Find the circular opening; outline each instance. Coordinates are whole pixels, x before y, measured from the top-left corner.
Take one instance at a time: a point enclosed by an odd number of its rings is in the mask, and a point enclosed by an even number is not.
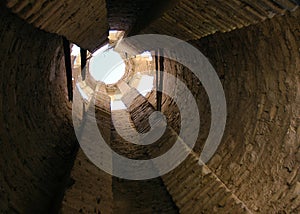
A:
[[[104,82],[106,84],[112,84],[116,83],[124,76],[125,72],[125,65],[124,61],[120,55],[120,54],[116,52],[113,48],[108,45],[105,45],[105,46],[101,48],[93,54],[93,56],[90,61],[89,69],[91,74],[95,80]]]

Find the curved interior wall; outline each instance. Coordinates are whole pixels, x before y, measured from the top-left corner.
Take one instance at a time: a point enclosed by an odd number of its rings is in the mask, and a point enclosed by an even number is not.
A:
[[[226,96],[228,114],[226,128],[222,141],[216,153],[207,165],[236,197],[243,202],[248,209],[255,213],[278,213],[282,212],[295,213],[300,212],[300,174],[299,170],[300,158],[300,25],[300,14],[299,10],[262,23],[228,33],[218,34],[195,41],[189,41],[208,58],[217,72],[223,85]],[[194,150],[199,155],[210,126],[210,107],[204,91],[198,87],[199,82],[190,73],[187,69],[175,62],[165,60],[165,71],[170,73],[183,80],[196,97],[201,115],[201,128],[197,143]],[[170,117],[176,131],[181,118],[176,114],[176,107],[169,98],[164,97],[162,109],[164,113]],[[149,97],[149,101],[155,106],[155,95],[153,92]],[[166,80],[164,80],[164,87],[171,87]],[[201,209],[202,205],[200,201],[197,206]],[[203,191],[205,191],[210,186],[204,186]],[[216,203],[216,208],[221,205]],[[214,210],[213,206],[209,209]]]
[[[77,145],[71,119],[71,105],[68,101],[62,42],[61,37],[38,30],[11,14],[1,4],[0,15],[0,56],[1,60],[0,69],[0,165],[1,172],[0,177],[0,213],[47,213],[57,210],[59,205],[74,157],[77,149]]]

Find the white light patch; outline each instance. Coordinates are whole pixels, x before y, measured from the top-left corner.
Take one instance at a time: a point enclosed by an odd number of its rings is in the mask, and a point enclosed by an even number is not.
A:
[[[121,31],[116,30],[110,30],[109,33],[111,34],[115,34]]]
[[[83,99],[88,100],[89,98],[85,92],[84,93],[84,89],[83,91],[82,89],[78,83],[76,85],[78,90],[79,90],[80,93]]]
[[[148,61],[152,61],[152,57],[151,52],[147,51],[146,51],[141,54],[140,55],[141,57],[146,58],[147,58]]]
[[[73,44],[72,49],[71,55],[74,56],[78,56],[80,53],[80,47],[76,46],[78,45]]]
[[[153,87],[153,85],[154,77],[152,76],[147,75],[143,75],[141,78],[141,79],[137,87],[137,89],[140,93],[141,94],[144,96],[148,93],[152,91]]]
[[[95,80],[104,82],[106,84],[113,84],[119,81],[125,73],[125,69],[126,67],[124,62],[120,54],[115,51],[108,45],[106,45],[94,53],[93,57],[90,62],[90,71],[91,75],[95,78]]]
[[[103,82],[107,84],[111,84],[115,83],[122,78],[122,77],[125,73],[125,65],[124,63],[120,63],[120,64],[113,68],[104,78]]]
[[[111,104],[111,108],[112,112],[114,110],[121,110],[126,109],[126,107],[122,101],[120,100],[114,100],[116,101],[112,101]]]

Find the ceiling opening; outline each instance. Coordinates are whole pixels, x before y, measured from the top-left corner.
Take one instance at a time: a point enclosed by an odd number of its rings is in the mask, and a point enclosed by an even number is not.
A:
[[[120,54],[115,51],[111,45],[107,44],[94,53],[93,56],[90,61],[89,69],[90,73],[93,77],[95,80],[104,82],[106,84],[114,84],[118,82],[123,76],[125,73],[125,66],[126,68],[124,61],[120,55]]]

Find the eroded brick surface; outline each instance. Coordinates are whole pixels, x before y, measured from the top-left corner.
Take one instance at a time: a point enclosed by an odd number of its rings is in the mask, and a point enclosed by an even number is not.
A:
[[[77,147],[76,140],[72,125],[71,114],[71,104],[68,102],[62,42],[60,37],[43,32],[34,28],[8,12],[5,8],[0,7],[0,55],[1,59],[0,68],[0,152],[0,213],[38,213],[57,212],[62,196],[64,187],[72,164]]]

